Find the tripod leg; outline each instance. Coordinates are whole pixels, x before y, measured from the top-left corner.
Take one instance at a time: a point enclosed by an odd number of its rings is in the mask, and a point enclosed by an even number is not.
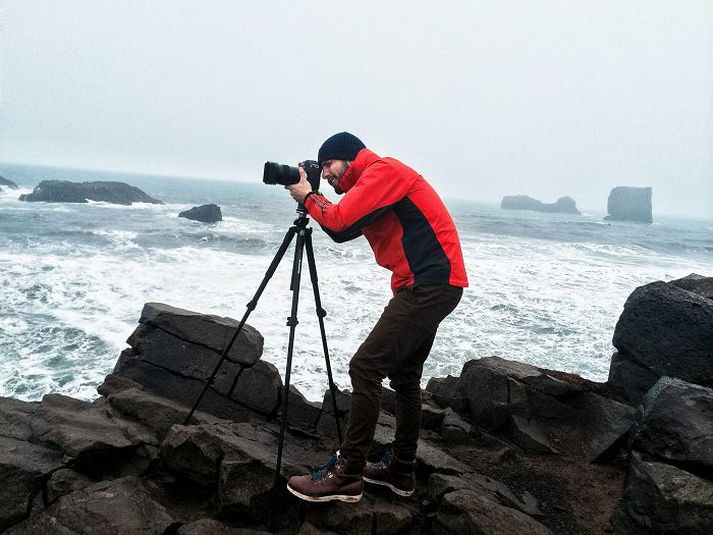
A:
[[[291,369],[295,335],[295,330],[298,323],[297,315],[298,311],[300,285],[302,266],[302,262],[306,230],[302,228],[298,230],[292,270],[291,289],[293,293],[291,310],[291,314],[287,321],[287,325],[290,327],[286,368],[285,376],[282,394],[281,419],[275,475],[274,489],[276,494],[280,480],[280,473],[282,453],[287,420],[287,412]]]
[[[250,314],[255,308],[259,299],[278,266],[290,244],[293,238],[298,233],[298,228],[295,226],[289,228],[259,287],[253,298],[247,305],[247,310],[244,315],[229,342],[224,349],[219,360],[201,393],[194,404],[184,422],[184,425],[188,425],[195,411],[200,404],[209,387],[213,383],[218,372],[243,328]]]
[[[305,237],[305,245],[313,290],[317,315],[319,323],[322,342],[329,385],[335,417],[338,440],[340,445],[342,444],[342,433],[336,399],[336,387],[333,381],[333,377],[330,362],[326,335],[324,323],[324,319],[326,312],[322,307],[318,284],[318,278],[312,242],[312,230],[310,227]]]

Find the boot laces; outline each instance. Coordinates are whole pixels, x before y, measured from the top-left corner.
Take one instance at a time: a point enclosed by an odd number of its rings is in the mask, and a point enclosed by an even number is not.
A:
[[[376,464],[380,466],[389,466],[391,463],[394,457],[394,453],[392,448],[387,448],[384,452],[379,460]]]
[[[341,457],[339,452],[335,452],[328,457],[327,462],[324,466],[318,469],[312,471],[311,476],[313,481],[317,481],[326,478],[329,473],[340,463]]]

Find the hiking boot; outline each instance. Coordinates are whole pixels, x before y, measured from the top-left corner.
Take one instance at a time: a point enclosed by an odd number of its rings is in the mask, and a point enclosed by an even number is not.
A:
[[[288,491],[302,500],[313,502],[323,502],[337,500],[345,502],[357,502],[362,498],[364,484],[361,473],[349,474],[349,462],[337,452],[330,456],[326,465],[308,475],[291,477],[288,481],[287,486]]]
[[[367,463],[364,470],[363,480],[367,482],[388,487],[397,495],[406,497],[412,495],[415,489],[415,471],[416,461],[403,461],[395,457],[393,450],[388,449],[381,460],[375,463]]]

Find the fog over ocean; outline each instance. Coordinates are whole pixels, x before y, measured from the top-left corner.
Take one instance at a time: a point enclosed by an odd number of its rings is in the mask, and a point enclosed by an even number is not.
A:
[[[156,301],[204,313],[241,318],[295,215],[295,205],[281,187],[264,186],[257,171],[254,184],[0,165],[0,174],[22,186],[20,192],[2,188],[0,203],[0,395],[35,401],[51,391],[86,399],[96,398],[96,387],[109,373],[137,323],[144,302]],[[602,212],[579,216],[505,211],[493,204],[444,199],[458,226],[470,283],[458,308],[443,324],[424,372],[424,384],[432,376],[458,375],[466,360],[493,355],[578,374],[597,381],[606,380],[612,348],[611,337],[625,300],[635,287],[655,280],[679,278],[692,272],[713,275],[713,221],[673,219],[657,215],[654,190],[654,225],[602,221]],[[377,266],[365,238],[336,245],[314,224],[316,260],[335,380],[340,387],[349,387],[348,360],[371,328],[390,297],[389,272]],[[40,180],[56,178],[76,180],[121,180],[138,187],[167,204],[122,206],[99,203],[75,204],[18,202],[19,193],[29,193]],[[263,359],[274,364],[284,373],[291,294],[289,284],[292,256],[288,252],[248,321],[266,337]],[[321,399],[327,381],[311,289],[306,270],[303,279],[292,380],[309,399]],[[176,217],[179,211],[207,202],[220,205],[225,220],[212,226]]]

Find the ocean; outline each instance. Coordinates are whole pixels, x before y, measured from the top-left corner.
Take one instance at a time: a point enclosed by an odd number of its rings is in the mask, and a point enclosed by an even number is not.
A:
[[[0,174],[20,185],[20,192],[3,188],[0,197],[0,395],[35,401],[51,391],[89,400],[97,397],[96,388],[112,369],[129,336],[136,327],[144,303],[153,301],[200,312],[241,319],[295,215],[295,204],[281,187],[262,185],[260,169],[251,183],[148,176],[0,164]],[[457,310],[443,322],[424,371],[423,384],[432,376],[458,375],[467,360],[493,355],[581,375],[600,382],[607,378],[615,325],[629,294],[638,286],[657,280],[669,280],[693,273],[713,275],[713,222],[658,217],[653,225],[602,221],[602,212],[578,216],[502,210],[495,204],[444,198],[459,229],[470,284]],[[368,333],[390,297],[390,273],[375,264],[371,250],[363,238],[339,245],[331,241],[314,223],[314,247],[334,378],[339,387],[349,387],[348,361]],[[18,202],[19,193],[28,193],[42,179],[122,180],[165,202],[161,205],[134,204],[130,207],[92,202],[85,204]],[[248,321],[266,337],[263,359],[276,365],[284,375],[291,296],[289,289],[292,255],[288,251]],[[304,270],[291,381],[310,399],[321,399],[327,380],[309,276]],[[176,217],[180,211],[208,202],[220,205],[225,220],[216,224],[204,224]]]

